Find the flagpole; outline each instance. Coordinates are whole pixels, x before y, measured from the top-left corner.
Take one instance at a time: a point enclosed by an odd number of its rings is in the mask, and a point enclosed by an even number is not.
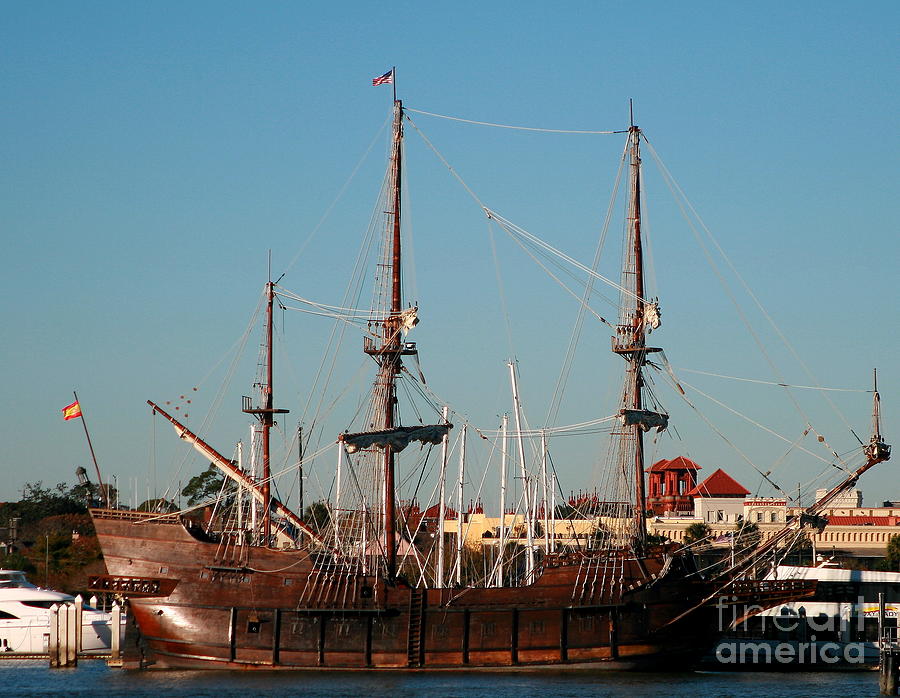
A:
[[[83,412],[83,408],[81,405],[76,392],[73,391],[76,403],[78,403],[78,407],[85,434],[87,440],[97,476],[101,495],[108,509],[110,507],[109,500],[109,493],[105,490],[97,461],[87,427]]]
[[[396,68],[394,65],[392,68],[392,76],[393,98],[395,103],[397,99],[396,80]]]

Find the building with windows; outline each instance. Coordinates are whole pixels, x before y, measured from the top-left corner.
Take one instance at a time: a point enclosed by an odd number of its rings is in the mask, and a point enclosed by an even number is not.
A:
[[[719,467],[707,478],[686,493],[693,500],[694,518],[708,524],[735,524],[744,514],[744,498],[751,493]]]

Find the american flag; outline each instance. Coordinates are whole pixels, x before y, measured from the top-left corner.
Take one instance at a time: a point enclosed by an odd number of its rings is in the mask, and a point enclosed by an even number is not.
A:
[[[393,69],[392,69],[380,76],[376,77],[372,79],[372,85],[377,86],[385,84],[392,84],[394,79],[394,73]]]

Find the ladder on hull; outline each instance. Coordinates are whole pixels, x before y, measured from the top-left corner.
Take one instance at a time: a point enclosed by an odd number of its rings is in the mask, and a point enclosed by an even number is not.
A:
[[[423,640],[425,607],[426,603],[426,593],[424,589],[414,588],[410,590],[409,609],[408,642],[408,667],[421,667],[424,663],[424,644]]]

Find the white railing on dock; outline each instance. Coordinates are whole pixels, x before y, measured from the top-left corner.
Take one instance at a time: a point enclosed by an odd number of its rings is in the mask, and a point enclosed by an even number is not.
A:
[[[83,599],[79,594],[72,603],[55,604],[50,607],[48,652],[50,667],[75,667],[83,650]],[[112,604],[110,626],[110,651],[107,662],[110,666],[121,667],[123,660],[121,648],[122,606],[120,602],[116,601]]]

